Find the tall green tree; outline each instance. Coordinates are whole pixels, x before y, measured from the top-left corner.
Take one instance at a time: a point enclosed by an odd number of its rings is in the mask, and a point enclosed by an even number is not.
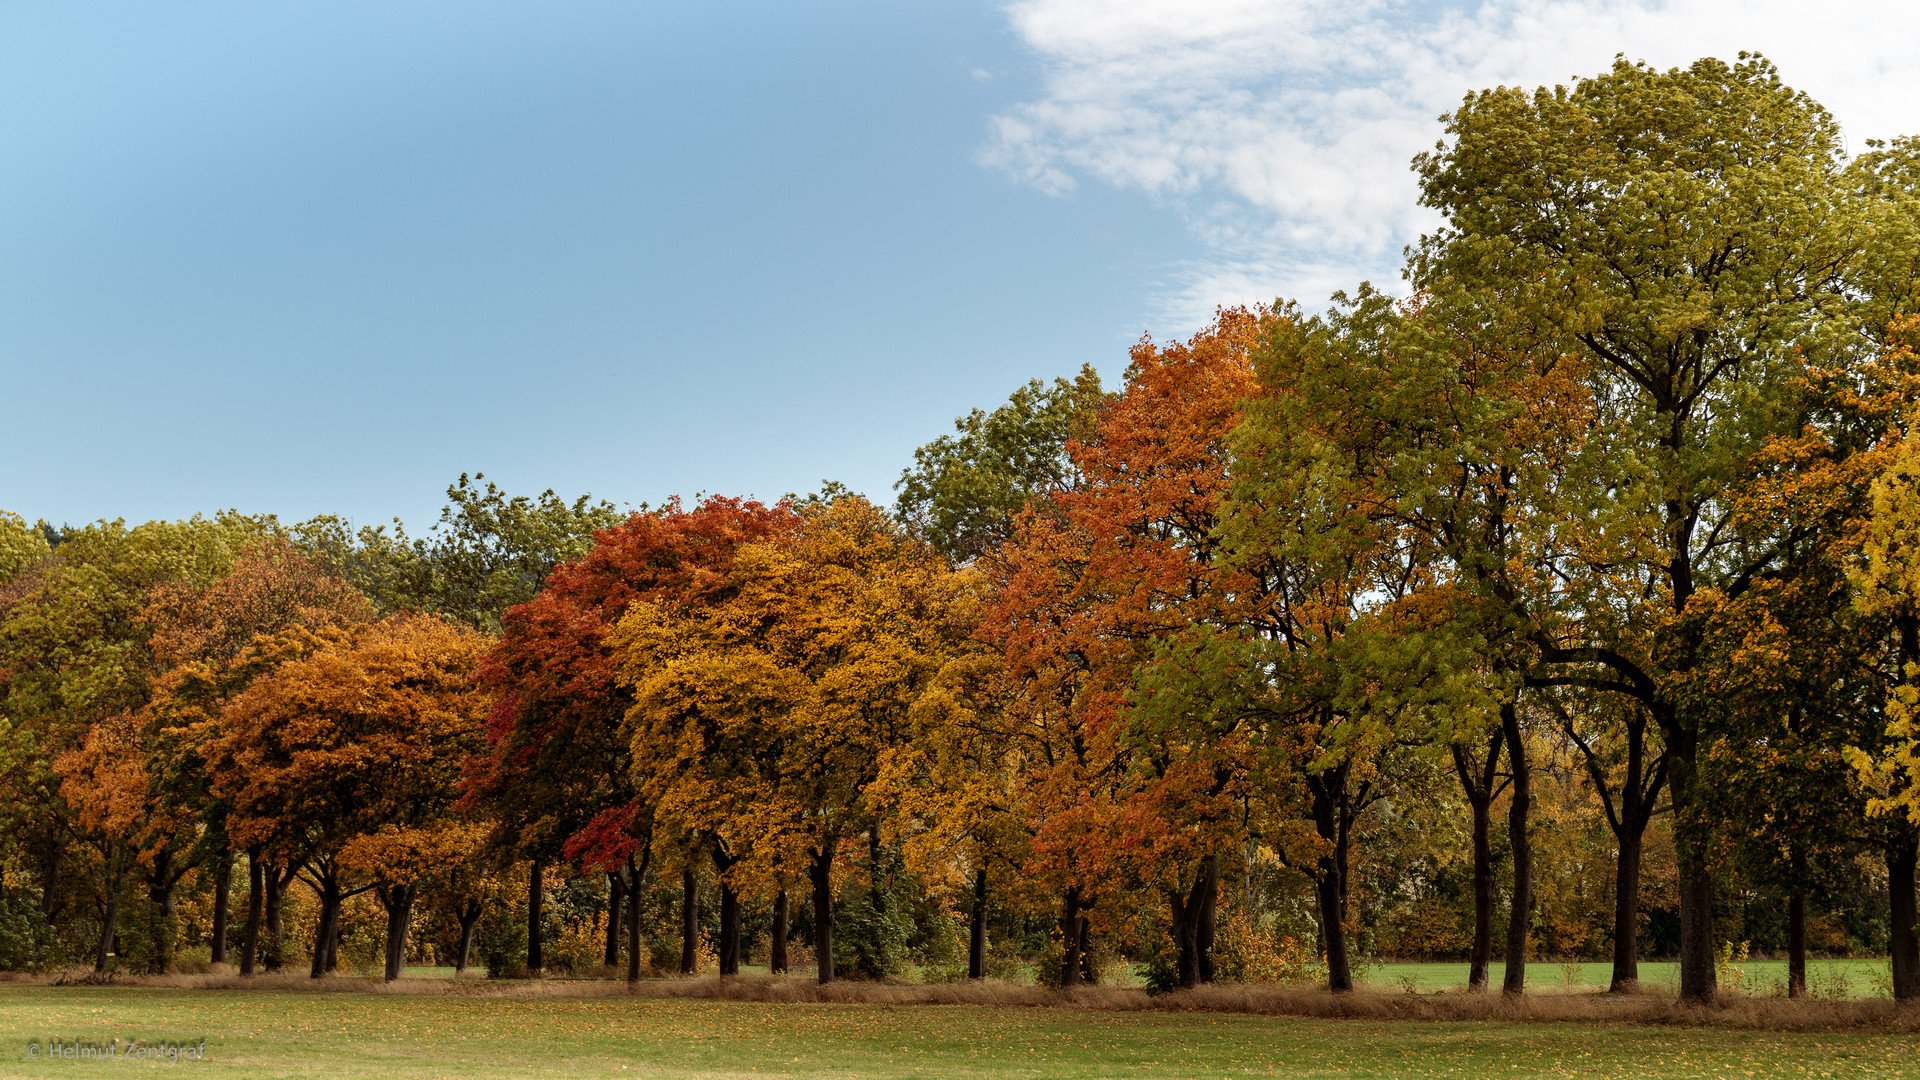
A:
[[[1416,161],[1425,204],[1445,214],[1446,224],[1420,242],[1409,271],[1415,286],[1433,291],[1469,288],[1551,330],[1549,345],[1588,358],[1599,411],[1572,487],[1591,493],[1583,545],[1570,547],[1554,568],[1579,596],[1580,622],[1568,633],[1536,636],[1540,678],[1630,695],[1653,714],[1669,755],[1668,787],[1679,827],[1682,997],[1697,1002],[1714,994],[1711,864],[1697,768],[1705,718],[1674,694],[1672,677],[1700,663],[1697,635],[1684,616],[1703,591],[1736,597],[1781,556],[1779,537],[1736,521],[1730,494],[1751,454],[1799,421],[1797,380],[1808,366],[1852,364],[1872,348],[1872,328],[1888,314],[1884,300],[1862,295],[1854,280],[1877,241],[1868,204],[1848,176],[1838,125],[1816,102],[1784,85],[1770,62],[1744,53],[1736,65],[1710,59],[1666,72],[1620,60],[1604,75],[1531,93],[1505,88],[1474,93],[1446,119],[1447,142]]]

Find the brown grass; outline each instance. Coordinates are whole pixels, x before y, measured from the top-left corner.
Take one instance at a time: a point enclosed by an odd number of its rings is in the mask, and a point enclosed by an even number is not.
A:
[[[1315,986],[1262,984],[1220,984],[1155,996],[1133,988],[1083,987],[1060,991],[994,980],[932,985],[843,981],[823,986],[809,978],[754,975],[643,980],[633,985],[611,980],[403,979],[390,983],[359,976],[308,977],[297,972],[243,977],[233,974],[99,977],[85,968],[47,975],[6,977],[5,981],[50,985],[102,985],[185,990],[269,990],[285,992],[529,998],[641,997],[745,1001],[790,1004],[962,1005],[1132,1011],[1201,1012],[1341,1019],[1454,1022],[1481,1021],[1706,1027],[1776,1031],[1801,1031],[1863,1028],[1920,1032],[1920,1003],[1898,1003],[1885,999],[1849,1001],[1752,998],[1725,992],[1710,1006],[1684,1005],[1671,998],[1646,994],[1624,996],[1590,992],[1539,992],[1511,997],[1497,993],[1391,993],[1369,990],[1336,995]]]

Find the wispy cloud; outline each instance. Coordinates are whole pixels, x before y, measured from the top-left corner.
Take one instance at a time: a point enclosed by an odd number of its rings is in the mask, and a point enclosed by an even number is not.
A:
[[[1364,0],[1020,0],[1006,9],[1014,29],[1044,70],[1044,95],[996,117],[980,159],[1052,194],[1089,182],[1142,191],[1181,208],[1206,254],[1170,271],[1164,314],[1189,324],[1205,317],[1216,303],[1289,297],[1312,303],[1363,279],[1397,287],[1402,248],[1436,220],[1420,206],[1408,162],[1440,137],[1439,117],[1470,90],[1497,85],[1548,86],[1603,71],[1617,53],[1665,66],[1759,50],[1775,61],[1786,79],[1836,112],[1856,149],[1864,138],[1920,131],[1920,66],[1911,61],[1920,32],[1920,6],[1792,0],[1491,0],[1471,7]]]

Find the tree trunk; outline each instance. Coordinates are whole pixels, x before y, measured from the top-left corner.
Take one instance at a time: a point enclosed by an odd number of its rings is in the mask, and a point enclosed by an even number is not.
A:
[[[337,875],[330,870],[319,873],[321,887],[319,893],[321,907],[310,968],[310,978],[318,979],[332,970],[341,899]]]
[[[386,982],[396,981],[403,973],[412,907],[418,887],[407,885],[379,890],[378,895],[388,914],[384,978]]]
[[[339,918],[340,913],[337,908],[332,932],[327,941],[325,970],[329,974],[336,972],[339,966],[339,947],[343,932],[343,919]]]
[[[249,893],[247,922],[242,942],[241,974],[247,976],[254,974],[260,941],[264,908],[264,877],[259,848],[257,844],[248,849],[249,873]]]
[[[108,969],[117,927],[119,910],[118,899],[124,871],[121,865],[122,857],[116,853],[108,855],[105,900],[103,907],[101,932],[96,953],[96,972],[104,972]]]
[[[174,887],[180,876],[174,872],[172,852],[163,846],[155,855],[150,868],[147,915],[153,954],[150,972],[157,975],[170,974],[175,945],[174,920]]]
[[[682,937],[682,950],[679,971],[682,975],[695,974],[697,969],[698,927],[698,902],[697,881],[694,869],[689,865],[683,872]]]
[[[233,862],[233,851],[230,845],[222,849],[216,867],[214,908],[211,933],[211,962],[224,965],[227,961],[227,940],[230,911],[230,896]]]
[[[544,862],[535,859],[531,865],[528,890],[528,937],[527,966],[530,975],[538,977],[543,969],[542,935],[544,908]]]
[[[1208,857],[1205,866],[1196,931],[1196,954],[1198,979],[1202,983],[1214,982],[1214,964],[1212,954],[1216,928],[1217,900],[1219,889],[1219,860],[1217,854]]]
[[[455,975],[463,974],[469,965],[471,957],[471,948],[478,921],[485,909],[479,900],[469,900],[457,913],[460,928],[460,932],[455,961]]]
[[[617,871],[608,871],[606,875],[608,882],[608,897],[606,935],[603,964],[607,967],[615,967],[619,961],[620,934],[625,890],[624,877]]]
[[[1612,965],[1609,993],[1632,993],[1638,989],[1637,952],[1638,887],[1643,853],[1643,832],[1623,829],[1617,840],[1618,847]]]
[[[1178,985],[1184,989],[1196,986],[1199,980],[1199,925],[1207,876],[1203,865],[1197,873],[1193,888],[1186,892],[1172,891],[1169,895],[1171,920],[1170,932],[1176,949],[1176,973]]]
[[[1920,927],[1920,913],[1916,909],[1916,863],[1920,861],[1920,843],[1911,829],[1902,829],[1902,835],[1886,848],[1890,894],[1890,956],[1893,998],[1897,1001],[1920,999]]]
[[[1343,763],[1307,779],[1312,801],[1311,809],[1317,833],[1333,849],[1316,860],[1315,886],[1329,990],[1336,993],[1350,992],[1353,988],[1345,925],[1347,910],[1347,878],[1350,849],[1350,832],[1354,816],[1351,804],[1351,794],[1347,789],[1350,763]]]
[[[976,868],[973,895],[972,909],[970,913],[968,978],[976,980],[985,978],[986,930],[988,884],[986,868],[982,866]]]
[[[724,844],[716,838],[713,850],[713,857],[720,894],[720,938],[718,950],[719,975],[724,978],[739,975],[741,945],[741,907],[738,895],[728,875],[731,868],[737,860],[724,850]]]
[[[1527,950],[1533,904],[1531,846],[1528,830],[1531,782],[1530,767],[1518,724],[1517,709],[1513,703],[1502,706],[1502,721],[1512,778],[1512,787],[1508,819],[1513,871],[1512,902],[1506,946],[1503,994],[1520,995],[1525,989]]]
[[[1089,915],[1084,913],[1077,919],[1077,953],[1080,966],[1081,980],[1088,985],[1095,985],[1097,981],[1097,973],[1090,958],[1090,930],[1091,920]]]
[[[1081,971],[1079,951],[1081,937],[1079,924],[1081,905],[1080,888],[1076,885],[1068,889],[1064,895],[1059,925],[1060,929],[1062,954],[1060,973],[1060,985],[1064,988],[1070,987],[1079,982]]]
[[[826,837],[817,851],[810,869],[815,937],[815,952],[819,984],[828,984],[834,980],[833,944],[832,924],[833,908],[831,873],[837,840]]]
[[[641,970],[641,912],[645,873],[651,858],[650,843],[642,849],[642,861],[636,869],[631,855],[627,856],[628,898],[626,910],[628,954],[627,979],[630,985],[638,983]]]
[[[1796,888],[1791,897],[1789,907],[1788,946],[1788,997],[1797,999],[1806,996],[1806,893],[1804,888]]]
[[[282,912],[283,901],[286,890],[291,884],[297,871],[291,866],[284,871],[271,864],[265,864],[266,918],[266,938],[264,952],[264,965],[268,972],[277,972],[284,964],[284,946]]]
[[[769,951],[769,969],[771,974],[785,974],[788,970],[787,938],[789,930],[789,902],[787,890],[783,887],[777,892],[773,905],[771,937]]]
[[[1491,732],[1485,757],[1477,761],[1469,758],[1465,747],[1457,743],[1451,747],[1457,775],[1471,810],[1474,902],[1475,922],[1470,954],[1469,992],[1485,992],[1488,984],[1493,926],[1493,872],[1490,836],[1490,814],[1504,729],[1497,727]]]
[[[1697,829],[1692,812],[1695,737],[1669,718],[1661,724],[1668,748],[1668,782],[1673,816],[1677,866],[1680,933],[1679,960],[1679,999],[1688,1004],[1703,1004],[1711,1001],[1717,988],[1712,922],[1712,874],[1704,844],[1693,834]]]

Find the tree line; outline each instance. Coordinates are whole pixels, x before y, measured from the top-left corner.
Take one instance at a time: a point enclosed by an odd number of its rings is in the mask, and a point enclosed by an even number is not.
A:
[[[1663,71],[1625,61],[1573,86],[1470,94],[1414,169],[1439,226],[1408,250],[1405,297],[1360,286],[1315,315],[1290,304],[1225,310],[1188,341],[1141,340],[1115,390],[1094,375],[1030,384],[917,451],[891,511],[837,485],[771,502],[719,497],[622,513],[589,499],[515,498],[463,475],[431,535],[240,515],[65,530],[0,518],[0,774],[8,790],[0,954],[49,956],[85,926],[99,967],[124,954],[167,971],[179,936],[174,893],[190,876],[213,896],[212,959],[227,960],[235,872],[246,871],[238,967],[279,966],[291,886],[315,904],[310,973],[337,965],[342,911],[369,894],[386,915],[385,975],[400,975],[419,904],[457,927],[457,964],[504,905],[525,920],[525,967],[542,970],[549,881],[593,880],[610,964],[639,979],[661,921],[676,919],[684,971],[707,939],[724,977],[762,937],[774,972],[805,947],[820,978],[887,974],[950,945],[972,978],[988,974],[992,937],[1019,937],[1049,983],[1096,979],[1105,953],[1143,961],[1160,988],[1312,969],[1335,992],[1353,988],[1356,935],[1379,935],[1369,910],[1419,911],[1456,860],[1471,986],[1485,989],[1499,940],[1506,992],[1521,993],[1544,933],[1539,885],[1571,870],[1561,849],[1538,850],[1549,812],[1595,831],[1611,908],[1587,938],[1610,951],[1614,990],[1637,986],[1650,873],[1669,894],[1683,999],[1713,997],[1732,881],[1785,900],[1790,994],[1803,994],[1810,928],[1870,875],[1882,891],[1893,997],[1920,997],[1915,885],[1920,823],[1920,450],[1916,452],[1920,143],[1899,139],[1848,155],[1836,120],[1757,56]]]

